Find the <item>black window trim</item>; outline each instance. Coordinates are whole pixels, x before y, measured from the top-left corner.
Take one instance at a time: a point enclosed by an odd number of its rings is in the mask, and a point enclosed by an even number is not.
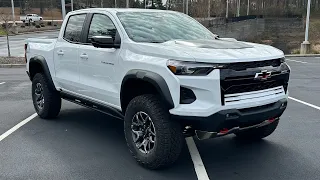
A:
[[[69,16],[65,26],[63,36],[62,38],[66,41],[73,44],[83,44],[83,40],[82,42],[84,32],[83,31],[86,24],[86,22],[88,17],[88,13],[80,13],[78,14],[74,14]],[[83,23],[80,35],[80,41],[78,42],[76,42],[69,40],[65,38],[66,29],[70,19],[72,16],[81,15],[85,14],[83,15],[85,15],[84,23]]]
[[[86,17],[84,28],[82,29],[83,33],[82,34],[83,36],[81,37],[81,41],[83,45],[89,45],[94,46],[89,42],[87,42],[87,40],[89,32],[90,27],[94,14],[98,14],[106,16],[110,19],[117,31],[116,35],[116,39],[115,41],[117,40],[121,42],[121,38],[119,33],[119,29],[115,24],[115,23],[109,15],[103,13],[97,12],[95,13],[88,13],[87,18]]]
[[[88,35],[91,22],[93,15],[93,13],[88,13],[82,30],[83,32],[82,31],[81,41],[83,45],[92,45],[92,44],[87,42],[87,40],[86,40]]]

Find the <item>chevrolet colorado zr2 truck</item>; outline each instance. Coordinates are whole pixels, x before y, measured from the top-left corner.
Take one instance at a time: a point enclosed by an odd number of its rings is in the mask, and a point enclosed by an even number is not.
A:
[[[288,91],[288,85],[290,69],[285,60],[283,52],[275,48],[265,45],[243,42],[228,38],[220,38],[211,32],[194,19],[184,14],[171,11],[135,9],[110,9],[99,8],[73,11],[67,14],[63,23],[57,39],[28,39],[25,46],[27,66],[27,72],[32,82],[32,97],[35,110],[42,119],[52,119],[58,115],[61,107],[61,98],[99,111],[124,120],[124,133],[129,150],[138,163],[149,169],[155,169],[170,165],[177,160],[184,142],[184,136],[196,136],[200,139],[206,139],[234,133],[238,138],[248,140],[255,140],[263,138],[274,132],[279,122],[279,118],[287,107]]]

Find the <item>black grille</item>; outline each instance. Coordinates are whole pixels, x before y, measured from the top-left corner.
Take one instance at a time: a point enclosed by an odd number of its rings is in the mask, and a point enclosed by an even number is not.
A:
[[[285,85],[284,84],[284,83],[280,81],[271,81],[267,82],[262,82],[247,84],[233,85],[229,87],[226,89],[224,89],[224,93],[227,94],[243,93],[246,92],[257,91],[272,88]]]
[[[263,90],[281,86],[285,87],[284,88],[285,92],[287,92],[290,70],[288,66],[282,62],[282,65],[279,60],[273,60],[257,62],[239,63],[235,63],[229,64],[229,69],[220,69],[221,101],[222,105],[224,105],[224,95],[228,94],[232,94],[248,92]],[[254,78],[256,74],[261,72],[265,69],[272,72],[271,77],[267,80],[258,80]],[[256,66],[277,66],[272,68],[268,67],[269,68],[254,67]],[[245,70],[236,70],[234,69],[240,69],[240,67],[243,68],[253,67]],[[279,63],[280,63],[279,67],[277,63]]]
[[[274,59],[272,60],[260,61],[246,62],[232,63],[228,64],[226,68],[229,69],[231,69],[237,71],[245,70],[249,68],[265,67],[268,66],[277,67],[281,65],[281,60],[279,59]]]

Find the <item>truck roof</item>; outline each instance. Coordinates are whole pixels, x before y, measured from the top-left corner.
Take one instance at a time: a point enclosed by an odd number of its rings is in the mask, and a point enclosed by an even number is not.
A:
[[[99,11],[106,11],[115,13],[120,12],[159,12],[163,11],[170,12],[175,12],[173,11],[167,10],[151,9],[147,9],[131,8],[89,8],[87,9],[82,9],[74,11],[72,12],[78,13],[82,12]]]

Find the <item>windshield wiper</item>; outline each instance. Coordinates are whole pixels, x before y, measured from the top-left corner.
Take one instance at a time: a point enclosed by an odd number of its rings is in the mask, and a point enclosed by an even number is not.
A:
[[[164,43],[166,41],[148,41],[148,43]]]

